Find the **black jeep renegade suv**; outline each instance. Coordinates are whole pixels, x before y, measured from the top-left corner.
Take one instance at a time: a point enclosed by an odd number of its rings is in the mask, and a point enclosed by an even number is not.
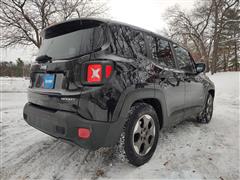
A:
[[[201,63],[196,64],[188,51],[170,40],[146,30],[129,25],[109,20],[95,19],[77,19],[50,26],[43,31],[42,35],[43,41],[35,63],[31,66],[30,85],[28,92],[28,102],[24,108],[24,118],[28,124],[52,136],[70,141],[80,146],[94,150],[101,147],[113,146],[122,139],[126,156],[130,163],[139,167],[150,159],[156,149],[160,129],[173,125],[187,118],[194,117],[200,122],[207,123],[211,120],[213,109],[213,101],[215,92],[213,84],[204,73],[205,65]]]

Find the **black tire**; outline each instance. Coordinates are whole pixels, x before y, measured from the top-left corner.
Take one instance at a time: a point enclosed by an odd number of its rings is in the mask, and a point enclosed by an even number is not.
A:
[[[214,99],[212,95],[210,94],[208,94],[205,104],[205,106],[203,110],[199,115],[197,118],[197,121],[200,123],[205,123],[205,124],[210,122],[212,118],[213,110],[213,103]]]
[[[159,124],[158,117],[154,109],[151,105],[144,103],[138,103],[134,105],[133,105],[130,110],[128,114],[128,118],[125,127],[123,135],[124,137],[123,141],[123,145],[125,153],[125,156],[129,162],[131,164],[135,166],[140,166],[144,164],[149,161],[155,151],[158,142],[159,134],[159,128],[160,130]]]

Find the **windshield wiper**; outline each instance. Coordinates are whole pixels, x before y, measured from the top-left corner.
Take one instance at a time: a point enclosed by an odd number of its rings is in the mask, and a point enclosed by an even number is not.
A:
[[[52,59],[53,58],[47,55],[40,55],[42,56],[38,56],[36,59],[36,61],[41,63],[45,63],[49,61],[49,62],[53,62],[51,61]]]

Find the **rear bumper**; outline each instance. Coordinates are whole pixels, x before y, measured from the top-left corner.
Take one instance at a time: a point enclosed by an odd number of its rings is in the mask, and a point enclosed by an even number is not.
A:
[[[41,131],[54,137],[59,138],[70,141],[82,147],[94,150],[103,147],[113,146],[119,140],[124,124],[124,120],[120,118],[115,122],[103,122],[87,120],[81,117],[76,113],[64,111],[59,111],[51,110],[34,105],[30,103],[27,103],[24,108],[23,116],[26,122],[33,127]],[[77,129],[80,127],[85,128],[89,128],[91,132],[91,135],[89,139],[80,139],[78,136]]]

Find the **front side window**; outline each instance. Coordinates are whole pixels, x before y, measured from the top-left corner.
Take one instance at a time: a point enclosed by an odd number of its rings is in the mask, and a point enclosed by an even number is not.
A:
[[[170,46],[168,41],[162,39],[158,37],[149,36],[147,37],[150,45],[150,55],[151,57],[157,64],[171,68],[176,68],[175,63]]]
[[[173,44],[173,46],[176,56],[177,61],[179,68],[180,69],[190,73],[194,72],[193,65],[193,63],[190,55],[188,51],[183,48],[182,48],[175,44]]]

